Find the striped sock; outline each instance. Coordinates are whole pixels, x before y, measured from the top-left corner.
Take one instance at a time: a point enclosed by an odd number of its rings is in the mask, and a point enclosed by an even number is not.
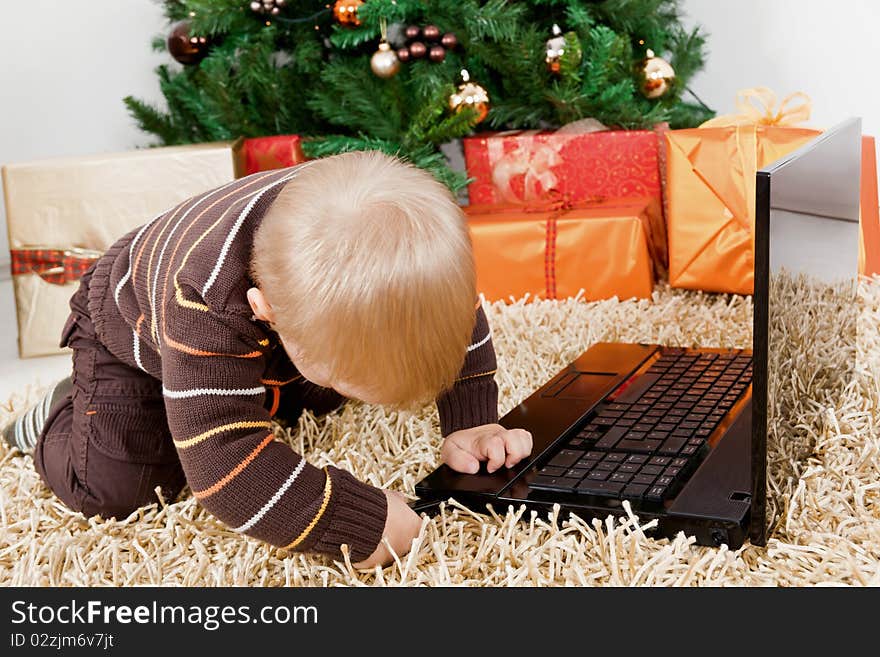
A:
[[[71,379],[68,377],[58,382],[50,389],[42,400],[22,414],[3,430],[3,435],[6,441],[10,446],[18,448],[22,452],[28,454],[32,452],[48,418],[50,410],[59,399],[68,393],[72,386]]]

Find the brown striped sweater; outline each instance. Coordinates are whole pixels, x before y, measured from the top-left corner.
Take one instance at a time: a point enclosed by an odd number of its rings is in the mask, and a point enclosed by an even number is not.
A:
[[[345,471],[333,467],[315,468],[283,443],[274,439],[270,425],[282,387],[300,377],[274,332],[262,322],[254,321],[245,291],[254,284],[248,276],[253,234],[266,210],[287,180],[296,174],[296,167],[255,174],[188,200],[118,240],[96,264],[89,291],[89,309],[100,340],[118,359],[162,381],[168,422],[187,480],[200,504],[234,530],[285,548],[339,555],[340,544],[349,544],[353,560],[365,559],[380,542],[386,515],[386,500],[381,490],[359,481]],[[457,384],[437,400],[442,434],[497,421],[497,388],[494,381],[495,357],[484,312],[478,307],[473,337]]]

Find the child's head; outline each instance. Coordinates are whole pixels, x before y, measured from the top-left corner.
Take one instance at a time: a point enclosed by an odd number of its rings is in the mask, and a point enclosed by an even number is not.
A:
[[[255,236],[251,267],[260,294],[248,293],[253,307],[263,302],[268,315],[296,366],[308,380],[367,401],[403,406],[429,401],[452,384],[463,363],[475,318],[475,276],[471,245],[463,214],[447,189],[426,172],[380,152],[355,152],[318,160],[301,168],[272,204]]]

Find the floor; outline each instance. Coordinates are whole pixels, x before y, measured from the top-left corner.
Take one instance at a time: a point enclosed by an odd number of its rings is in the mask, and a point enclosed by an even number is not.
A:
[[[8,275],[0,277],[0,331],[0,403],[8,399],[15,393],[21,393],[28,384],[48,385],[70,374],[70,355],[64,355],[22,359],[18,358],[16,314],[11,280]]]

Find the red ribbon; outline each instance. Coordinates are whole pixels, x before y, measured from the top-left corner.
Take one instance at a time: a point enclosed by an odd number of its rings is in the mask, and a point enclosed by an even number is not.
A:
[[[596,196],[583,200],[575,201],[567,194],[561,193],[556,190],[550,190],[544,199],[530,201],[526,204],[501,206],[497,209],[519,212],[548,214],[545,225],[545,291],[547,299],[556,299],[556,245],[558,230],[557,225],[558,219],[573,210],[593,207],[606,201],[606,197]]]
[[[10,249],[12,275],[36,274],[49,283],[62,285],[79,280],[88,269],[100,256],[100,252],[84,250],[36,249]]]

